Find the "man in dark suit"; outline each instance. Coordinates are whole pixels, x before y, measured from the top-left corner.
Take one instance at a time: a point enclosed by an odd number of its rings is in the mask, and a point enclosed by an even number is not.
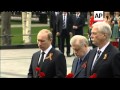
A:
[[[34,78],[38,77],[38,75],[35,70],[36,70],[36,67],[39,67],[40,68],[40,72],[43,72],[45,75],[44,74],[45,78],[64,78],[66,75],[67,68],[66,65],[66,61],[65,57],[63,53],[59,51],[54,49],[51,44],[52,42],[52,34],[49,30],[45,29],[44,29],[40,31],[37,36],[37,40],[38,46],[40,49],[41,50],[33,54],[31,62],[29,69],[28,76],[28,78]],[[44,55],[42,55],[42,52],[44,52]]]
[[[116,73],[118,74],[114,77],[119,78],[120,78],[120,52],[115,55],[113,61],[114,59],[113,66],[117,66],[114,68],[113,68],[115,72]]]
[[[75,16],[74,14],[73,17],[73,26],[72,27],[74,36],[75,35],[83,35],[83,28],[85,24],[85,18],[80,12],[76,12]]]
[[[74,74],[73,78],[85,78],[86,76],[85,77],[86,71],[86,67],[87,61],[89,57],[90,51],[90,49],[88,45],[88,41],[86,37],[80,35],[76,35],[72,37],[70,41],[70,43],[76,57],[75,57],[73,61],[72,66],[71,72]]]
[[[87,66],[87,75],[88,79],[91,75],[94,75],[98,77],[96,78],[109,78],[120,77],[120,70],[118,65],[120,65],[116,63],[115,65],[114,61],[115,63],[114,57],[118,52],[119,50],[110,44],[110,40],[112,33],[111,28],[109,24],[105,22],[97,22],[92,25],[93,27],[91,33],[91,39],[94,45],[98,46],[92,50],[94,51],[91,51],[88,61]]]
[[[52,32],[53,36],[52,45],[55,49],[56,46],[56,36],[57,30],[56,31],[57,27],[57,18],[60,13],[61,12],[54,12],[54,11],[50,13],[50,28]],[[60,50],[60,39],[58,35],[57,38],[58,37],[57,41],[58,39],[58,47]]]
[[[57,29],[58,27],[57,32],[57,36],[60,36],[60,49],[62,53],[64,53],[64,49],[65,41],[66,39],[66,44],[67,52],[66,53],[69,58],[70,56],[70,42],[69,44],[70,40],[70,36],[72,35],[72,30],[71,32],[72,28],[72,19],[70,15],[66,12],[64,12],[58,16],[57,23]]]

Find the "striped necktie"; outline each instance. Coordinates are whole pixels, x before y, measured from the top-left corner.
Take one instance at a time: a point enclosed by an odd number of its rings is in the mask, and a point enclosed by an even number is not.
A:
[[[65,29],[65,13],[63,16],[63,29]]]
[[[97,62],[100,56],[101,51],[99,49],[97,52],[97,56],[93,65],[91,70],[93,70],[95,65],[96,65]]]
[[[79,69],[80,65],[82,61],[80,58],[79,58],[77,62],[76,67],[75,74]]]

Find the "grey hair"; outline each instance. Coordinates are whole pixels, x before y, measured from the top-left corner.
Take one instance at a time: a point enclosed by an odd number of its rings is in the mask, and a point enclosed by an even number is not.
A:
[[[111,27],[108,23],[104,22],[97,22],[92,25],[92,26],[98,29],[98,31],[104,34],[108,34],[105,36],[107,36],[107,40],[110,40],[112,33]]]
[[[76,35],[72,37],[70,41],[70,45],[76,44],[80,46],[87,45],[88,46],[89,45],[88,42],[87,38],[84,36],[80,35]]]

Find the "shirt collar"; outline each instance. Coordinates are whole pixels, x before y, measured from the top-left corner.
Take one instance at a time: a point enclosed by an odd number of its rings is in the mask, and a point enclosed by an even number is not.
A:
[[[110,43],[109,41],[108,43],[101,48],[102,49],[97,48],[97,52],[99,49],[101,52],[105,52],[104,51],[106,48]]]
[[[51,44],[48,48],[48,50],[47,48],[44,52],[46,54],[49,54],[47,53],[51,50],[52,46]],[[40,51],[43,52],[42,50]]]
[[[88,49],[86,54],[81,58],[78,59],[81,59],[83,61],[87,54],[89,53],[90,49]]]

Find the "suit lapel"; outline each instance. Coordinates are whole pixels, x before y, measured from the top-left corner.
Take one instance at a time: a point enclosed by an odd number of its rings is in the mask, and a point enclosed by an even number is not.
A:
[[[72,69],[72,72],[75,74],[76,67],[78,58],[75,58],[74,61]]]
[[[47,57],[51,54],[49,53],[53,53],[54,49],[55,48],[51,48],[47,55],[46,55],[45,60],[49,59],[47,58],[46,57]]]
[[[87,74],[90,74],[91,73],[91,69],[94,58],[97,50],[97,48],[95,48],[95,49],[91,51],[88,61],[87,66]]]
[[[79,67],[79,68],[75,74],[74,77],[79,74],[82,70],[86,68],[87,62],[87,61],[89,58],[90,52],[91,52],[90,50],[88,54],[87,54]]]
[[[49,64],[51,60],[50,59],[49,57],[50,53],[53,54],[54,48],[51,48],[51,49],[46,56],[43,63],[41,68],[43,69],[45,65],[46,67],[46,64]],[[51,58],[53,57],[52,55]],[[47,59],[47,57],[48,57],[48,58]]]
[[[82,70],[83,69],[85,69],[80,66],[84,65],[82,64],[86,62],[84,60],[79,67],[79,68],[75,73],[74,77],[79,74]],[[76,62],[76,64],[77,64],[77,63]]]
[[[37,55],[35,58],[36,62],[35,61],[35,66],[38,66],[38,63],[40,55],[40,50],[39,52],[38,50]]]
[[[111,45],[109,44],[100,57],[97,62],[93,70],[93,72],[96,71],[105,60],[104,59],[106,53],[108,55],[110,53],[110,49]]]

